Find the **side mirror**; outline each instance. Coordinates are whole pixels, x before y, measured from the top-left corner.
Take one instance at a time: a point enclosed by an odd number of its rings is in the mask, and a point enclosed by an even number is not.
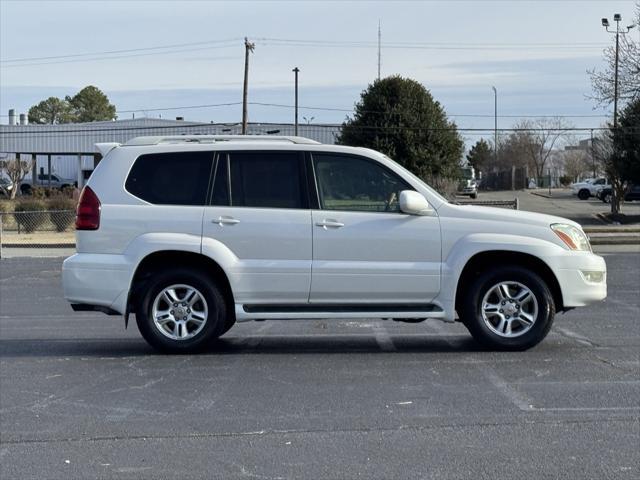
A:
[[[420,216],[430,215],[433,211],[428,202],[423,195],[416,191],[408,190],[400,191],[400,197],[399,201],[400,205],[400,210],[405,213],[413,215],[422,215]]]

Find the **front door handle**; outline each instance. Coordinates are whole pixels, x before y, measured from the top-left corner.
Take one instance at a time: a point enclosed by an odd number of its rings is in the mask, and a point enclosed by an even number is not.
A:
[[[232,217],[225,216],[221,216],[216,219],[212,220],[212,223],[216,223],[221,226],[226,225],[234,225],[240,223],[240,220],[236,219]]]
[[[344,226],[344,223],[339,222],[334,220],[326,219],[324,220],[316,223],[316,226],[322,227],[326,230],[330,228],[340,228]]]

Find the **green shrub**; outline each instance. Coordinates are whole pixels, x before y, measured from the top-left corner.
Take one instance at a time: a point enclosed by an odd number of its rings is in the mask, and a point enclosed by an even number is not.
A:
[[[564,175],[559,178],[560,184],[563,186],[567,186],[571,184],[572,182],[572,177],[568,176],[569,175]]]
[[[75,202],[71,199],[63,195],[59,195],[50,198],[47,203],[47,209],[50,210],[49,215],[50,220],[58,232],[63,232],[75,221]]]
[[[15,203],[13,215],[20,228],[28,233],[33,232],[45,223],[47,219],[47,213],[44,211],[46,207],[42,201],[35,199],[26,199]]]

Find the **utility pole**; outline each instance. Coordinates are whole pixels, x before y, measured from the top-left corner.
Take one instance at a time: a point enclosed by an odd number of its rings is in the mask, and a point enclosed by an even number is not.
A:
[[[253,50],[254,52],[255,44],[248,41],[247,37],[245,37],[245,63],[244,74],[243,97],[243,104],[242,127],[242,134],[245,135],[247,134],[247,129],[248,117],[247,106],[248,84],[249,55]]]
[[[497,94],[497,90],[495,86],[491,86],[494,93],[494,155],[495,165],[497,168],[498,162],[498,117]]]
[[[626,31],[620,29],[620,23],[622,20],[621,14],[615,13],[613,18],[616,23],[616,31],[609,30],[610,23],[607,18],[602,18],[602,25],[606,30],[607,32],[615,34],[616,39],[615,52],[614,90],[614,119],[613,123],[614,129],[617,128],[618,108],[618,82],[619,60],[619,38],[621,34],[626,35],[635,25],[630,25],[626,27]]]
[[[379,19],[378,30],[378,54],[377,75],[377,79],[380,80],[381,78],[381,23]]]
[[[596,178],[596,162],[595,155],[594,142],[593,129],[591,129],[590,132],[590,153],[593,172],[593,178]]]
[[[295,76],[295,122],[294,133],[297,137],[298,135],[298,75],[299,71],[300,71],[298,67],[295,67],[292,71],[294,72]]]

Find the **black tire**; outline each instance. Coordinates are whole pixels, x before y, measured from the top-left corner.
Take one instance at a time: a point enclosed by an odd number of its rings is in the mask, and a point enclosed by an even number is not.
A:
[[[145,286],[143,295],[136,310],[136,319],[139,330],[145,340],[154,348],[165,353],[192,353],[200,350],[223,333],[227,324],[227,304],[220,288],[215,284],[214,280],[199,270],[187,269],[174,269],[153,276]],[[205,300],[208,311],[203,328],[188,339],[173,339],[168,336],[170,332],[163,333],[154,321],[152,312],[155,300],[163,290],[174,285],[185,285],[197,290]],[[177,323],[170,319],[168,327]],[[191,328],[194,333],[197,329],[192,323]]]
[[[484,272],[472,281],[459,304],[460,312],[460,318],[476,341],[485,347],[496,350],[519,351],[528,349],[536,345],[546,337],[552,325],[555,314],[555,306],[552,294],[544,281],[536,273],[524,268],[515,266],[513,267],[500,267]],[[496,285],[502,282],[516,282],[526,287],[536,299],[538,312],[531,327],[520,335],[510,337],[502,336],[490,329],[483,317],[481,309],[484,296]]]
[[[591,195],[588,189],[581,189],[578,193],[578,198],[581,200],[585,200],[589,199]]]
[[[21,185],[20,190],[22,195],[30,195],[32,192],[32,187],[29,185]]]
[[[607,204],[611,202],[611,197],[613,196],[609,193],[606,193],[602,195],[602,201]]]
[[[477,199],[478,195],[477,193],[473,193],[475,194],[471,194],[471,198],[473,199]]]

